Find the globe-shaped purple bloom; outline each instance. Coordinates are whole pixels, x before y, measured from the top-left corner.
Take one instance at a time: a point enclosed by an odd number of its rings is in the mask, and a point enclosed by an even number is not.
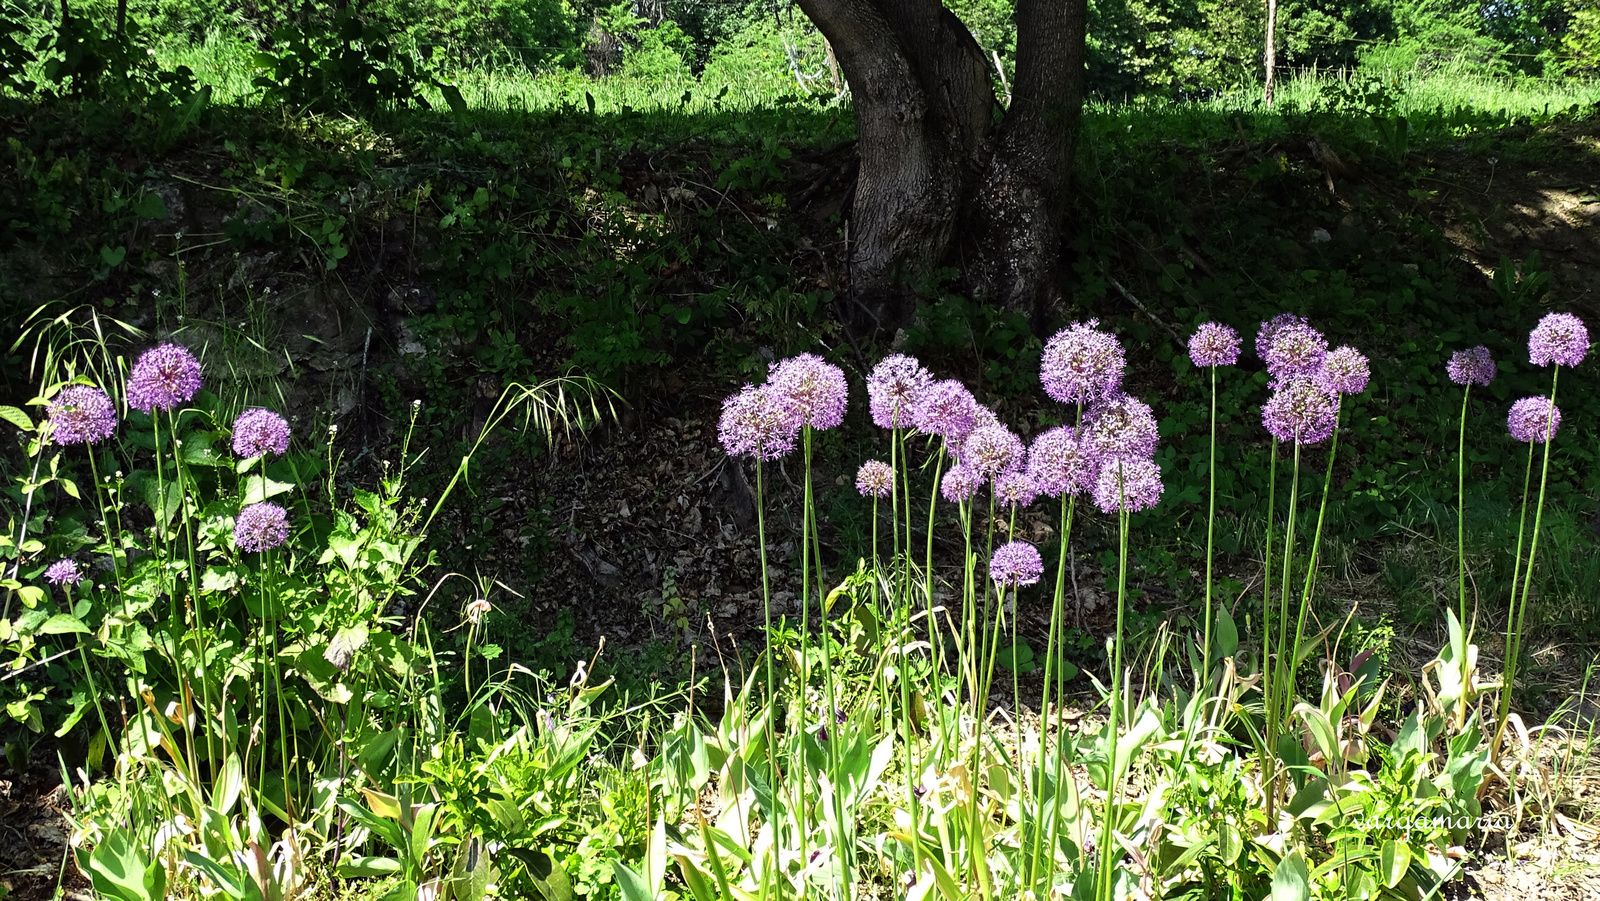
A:
[[[261,552],[280,546],[286,541],[288,533],[287,513],[282,506],[268,502],[250,504],[243,508],[237,516],[234,531],[235,542],[241,552]]]
[[[1530,334],[1529,343],[1530,359],[1533,364],[1543,367],[1553,363],[1569,367],[1578,365],[1586,356],[1589,344],[1589,337],[1586,327],[1578,317],[1565,313],[1552,313],[1544,316]]]
[[[75,385],[63,389],[54,396],[47,407],[50,439],[59,445],[94,444],[111,436],[116,428],[116,411],[109,397],[97,387]]]
[[[813,354],[806,353],[772,364],[768,383],[791,399],[803,424],[819,430],[833,428],[841,423],[846,409],[848,390],[845,376],[842,370]]]
[[[867,380],[870,413],[875,424],[884,428],[904,428],[911,425],[912,412],[922,394],[934,382],[931,375],[915,358],[897,354],[885,358],[874,367]]]
[[[1236,365],[1241,351],[1241,338],[1233,328],[1219,322],[1207,322],[1200,325],[1188,342],[1189,355],[1195,366],[1204,368]]]
[[[54,585],[75,585],[82,581],[84,575],[76,562],[70,559],[61,559],[50,565],[44,572],[44,579]]]
[[[860,466],[856,479],[856,486],[861,495],[879,498],[889,497],[893,492],[894,484],[894,472],[888,464],[877,460],[869,460]]]
[[[1487,347],[1480,345],[1470,349],[1455,351],[1446,366],[1448,377],[1457,384],[1464,385],[1474,384],[1488,386],[1497,374],[1497,368]]]
[[[1343,394],[1358,394],[1366,391],[1370,378],[1370,366],[1368,358],[1350,346],[1342,346],[1326,354],[1318,377],[1327,389]]]
[[[729,456],[750,456],[763,461],[780,458],[793,450],[800,426],[800,417],[792,400],[769,384],[758,387],[747,385],[737,394],[724,401],[719,423],[719,439]]]
[[[1524,443],[1542,443],[1553,437],[1561,422],[1560,408],[1550,402],[1549,398],[1541,396],[1530,396],[1517,401],[1512,405],[1508,418],[1508,429],[1515,439]]]
[[[989,566],[989,577],[1001,586],[1018,587],[1038,583],[1043,573],[1043,563],[1037,547],[1025,541],[1011,541],[996,549],[992,556]]]
[[[1279,314],[1268,321],[1261,323],[1256,340],[1255,348],[1257,356],[1265,360],[1278,334],[1282,329],[1291,325],[1309,326],[1309,322],[1302,316],[1286,312]]]
[[[965,503],[975,495],[983,480],[980,474],[970,466],[958,463],[945,472],[941,479],[940,488],[941,495],[947,500],[957,503]]]
[[[1150,459],[1110,460],[1100,471],[1093,492],[1094,503],[1102,513],[1115,513],[1124,508],[1128,512],[1137,512],[1154,506],[1160,501],[1164,489],[1159,465]]]
[[[1278,383],[1298,376],[1315,374],[1321,367],[1328,352],[1328,342],[1321,333],[1303,322],[1288,322],[1274,330],[1263,357],[1269,372]]]
[[[955,379],[932,383],[921,395],[911,413],[911,424],[920,432],[941,437],[950,445],[957,446],[975,426],[980,406],[967,388]]]
[[[1085,323],[1075,323],[1057,333],[1046,343],[1041,360],[1041,380],[1048,397],[1065,404],[1090,404],[1119,389],[1125,368],[1125,353],[1119,341],[1109,333],[1098,329],[1098,320],[1092,319]]]
[[[1028,471],[1039,492],[1045,496],[1077,495],[1089,491],[1095,483],[1100,466],[1099,457],[1088,442],[1079,440],[1074,429],[1066,426],[1059,426],[1046,431],[1035,438],[1028,453]]]
[[[1276,440],[1304,445],[1316,444],[1331,436],[1336,426],[1339,402],[1337,393],[1329,390],[1317,378],[1297,377],[1283,383],[1263,407],[1263,423]]]
[[[962,441],[959,450],[959,461],[973,467],[983,478],[994,479],[1004,472],[1020,466],[1025,462],[1026,449],[1019,437],[1003,425],[996,423],[973,429]]]
[[[199,362],[187,348],[171,343],[163,343],[144,352],[132,368],[127,384],[127,398],[129,406],[146,413],[169,410],[190,400],[198,391],[201,385],[201,370]]]
[[[1010,509],[1018,509],[1030,505],[1037,496],[1038,491],[1031,477],[1023,469],[1012,469],[1001,474],[994,482],[994,491],[997,502],[1003,507]]]
[[[259,408],[253,408],[244,411],[237,417],[233,426],[232,448],[236,455],[247,458],[271,454],[281,456],[288,448],[290,429],[283,417],[272,411]]]
[[[1160,429],[1149,405],[1129,395],[1120,393],[1104,399],[1087,413],[1079,440],[1088,443],[1103,465],[1112,458],[1133,459],[1152,457],[1156,450]]]

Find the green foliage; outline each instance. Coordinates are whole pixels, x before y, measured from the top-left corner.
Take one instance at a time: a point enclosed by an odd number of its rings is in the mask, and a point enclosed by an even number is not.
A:
[[[367,114],[383,106],[426,102],[418,90],[425,83],[439,88],[452,109],[464,109],[464,102],[456,87],[436,82],[428,72],[427,64],[397,47],[387,26],[359,15],[353,5],[341,6],[328,31],[315,33],[283,26],[274,33],[277,53],[257,53],[255,63],[265,72],[254,80],[269,103],[318,110],[353,110]]]

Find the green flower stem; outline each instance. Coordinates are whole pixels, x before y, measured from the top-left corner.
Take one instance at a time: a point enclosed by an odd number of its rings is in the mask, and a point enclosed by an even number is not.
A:
[[[1122,659],[1127,576],[1129,515],[1123,494],[1122,473],[1119,463],[1119,560],[1117,610],[1107,731],[1109,752],[1107,794],[1099,854],[1100,863],[1096,887],[1098,901],[1110,901],[1114,882],[1113,874],[1115,822],[1123,775],[1117,761],[1118,732],[1123,696]]]
[[[1216,437],[1217,385],[1216,366],[1211,366],[1210,439],[1208,461],[1209,474],[1204,613],[1200,679],[1196,689],[1203,692],[1209,685],[1210,667],[1212,646],[1213,608],[1213,563],[1216,481]]]
[[[1287,718],[1292,707],[1292,698],[1307,616],[1317,568],[1318,556],[1328,500],[1331,490],[1331,479],[1338,446],[1339,430],[1338,419],[1340,411],[1336,409],[1336,424],[1332,435],[1316,526],[1309,552],[1306,574],[1302,591],[1295,635],[1288,663],[1289,672],[1286,681],[1289,687],[1289,699],[1285,703],[1283,714]]]
[[[778,857],[778,839],[776,824],[783,820],[779,801],[781,794],[778,783],[779,770],[777,759],[779,751],[777,744],[775,724],[778,708],[773,653],[770,643],[773,635],[770,584],[764,518],[764,481],[761,460],[756,457],[756,504],[758,519],[758,544],[761,570],[765,633],[769,644],[765,652],[768,712],[767,721],[767,752],[769,785],[773,806],[773,821],[766,826],[773,834],[772,850],[775,865]]]
[[[1470,379],[1464,388],[1458,438],[1457,535],[1458,565],[1458,585],[1459,605],[1458,620],[1466,629],[1468,621],[1466,615],[1466,576],[1464,546],[1464,493],[1465,471],[1465,439],[1466,423],[1471,385]]]

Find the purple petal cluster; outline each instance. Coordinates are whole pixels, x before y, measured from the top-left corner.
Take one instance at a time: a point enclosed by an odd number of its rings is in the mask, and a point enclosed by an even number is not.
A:
[[[923,391],[911,412],[911,425],[920,432],[941,437],[950,445],[957,446],[975,427],[980,406],[967,388],[957,380],[944,380],[932,384]]]
[[[283,507],[269,502],[250,504],[242,509],[236,519],[234,536],[237,547],[244,552],[261,552],[280,546],[286,541],[288,532],[287,514]]]
[[[1203,368],[1236,365],[1241,351],[1241,338],[1233,328],[1219,322],[1207,322],[1200,325],[1188,343],[1189,356],[1195,366]]]
[[[856,487],[863,496],[882,498],[890,496],[893,492],[894,484],[894,472],[888,464],[877,460],[870,460],[860,466],[856,479]]]
[[[1337,394],[1325,387],[1319,379],[1310,377],[1295,377],[1282,384],[1263,407],[1263,423],[1276,440],[1304,445],[1316,444],[1331,436],[1336,426],[1339,403]]]
[[[236,455],[247,458],[271,454],[280,456],[287,451],[290,433],[290,429],[283,417],[272,411],[260,408],[253,408],[244,411],[237,417],[233,426],[232,448]]]
[[[1589,345],[1589,337],[1586,327],[1578,317],[1565,313],[1552,313],[1544,316],[1530,334],[1529,343],[1530,359],[1533,364],[1543,367],[1552,363],[1569,367],[1579,365],[1586,355]]]
[[[201,370],[199,362],[187,348],[171,343],[163,343],[144,352],[132,368],[127,385],[127,399],[129,406],[146,413],[169,410],[190,400],[198,391],[201,385]]]
[[[1100,466],[1099,457],[1089,442],[1079,440],[1074,429],[1065,425],[1048,430],[1036,437],[1028,452],[1028,472],[1040,494],[1053,497],[1082,494],[1090,490],[1095,483]]]
[[[960,461],[972,467],[985,479],[996,479],[1003,473],[1024,464],[1026,452],[1025,446],[1019,437],[1008,428],[998,422],[975,428],[962,440],[958,456]]]
[[[1120,387],[1125,367],[1125,353],[1119,341],[1109,333],[1098,329],[1098,320],[1091,319],[1086,323],[1075,323],[1055,334],[1045,345],[1041,362],[1041,378],[1045,391],[1052,399],[1065,404],[1091,404]]]
[[[1089,444],[1103,464],[1113,458],[1129,459],[1149,458],[1155,454],[1159,433],[1158,425],[1150,406],[1127,394],[1119,393],[1107,398],[1092,408],[1085,417],[1081,440]]]
[[[1285,328],[1292,325],[1309,327],[1309,323],[1304,317],[1287,312],[1279,314],[1268,321],[1261,323],[1256,340],[1255,348],[1257,356],[1265,360],[1278,334]]]
[[[63,389],[54,396],[47,407],[50,437],[57,444],[64,445],[97,443],[111,436],[115,429],[117,419],[115,409],[109,397],[99,388],[83,385],[75,385]]]
[[[1560,409],[1545,396],[1530,396],[1517,401],[1512,405],[1508,418],[1508,429],[1515,439],[1524,443],[1542,443],[1553,437],[1561,422]]]
[[[61,559],[47,567],[43,575],[44,579],[48,582],[55,585],[75,585],[82,581],[83,574],[75,560],[68,559]]]
[[[1299,376],[1315,374],[1321,367],[1328,352],[1328,342],[1322,334],[1303,320],[1286,322],[1274,329],[1271,322],[1263,324],[1263,334],[1271,328],[1271,334],[1262,357],[1275,381],[1279,382]]]
[[[1001,506],[1013,510],[1028,506],[1034,501],[1038,494],[1037,488],[1032,479],[1024,470],[1014,469],[1002,473],[994,482],[994,496]]]
[[[1327,354],[1318,376],[1324,387],[1331,391],[1343,394],[1358,394],[1364,392],[1368,386],[1370,378],[1370,366],[1368,358],[1350,346],[1341,346]]]
[[[1497,368],[1486,346],[1480,345],[1473,348],[1454,352],[1446,367],[1448,376],[1455,384],[1466,385],[1474,384],[1488,386],[1497,374]]]
[[[921,396],[933,382],[931,374],[915,358],[897,354],[885,358],[874,367],[867,380],[870,412],[875,425],[885,428],[903,428],[911,425],[912,412]]]
[[[1105,513],[1113,513],[1123,509],[1130,513],[1147,509],[1159,503],[1164,489],[1159,465],[1149,459],[1120,459],[1107,462],[1100,472],[1093,490],[1093,499],[1097,508]]]
[[[813,354],[806,353],[771,365],[768,383],[791,399],[803,425],[820,430],[834,428],[842,422],[847,403],[848,388],[843,371]]]
[[[798,411],[789,397],[768,384],[758,387],[748,384],[737,394],[727,398],[724,402],[719,422],[719,439],[729,456],[750,456],[762,461],[780,458],[793,450],[801,423]]]
[[[995,550],[990,561],[989,577],[999,585],[1015,587],[1036,584],[1044,573],[1042,559],[1036,547],[1025,541],[1011,541]]]
[[[958,463],[945,472],[940,482],[940,492],[945,499],[957,503],[965,503],[975,495],[983,480],[980,474],[970,466]]]

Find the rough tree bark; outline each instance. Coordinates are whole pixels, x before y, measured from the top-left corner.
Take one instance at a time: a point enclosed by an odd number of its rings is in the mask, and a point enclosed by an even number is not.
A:
[[[977,297],[1034,315],[1057,293],[1062,205],[1082,97],[1086,0],[1018,0],[1017,69],[1010,107],[1002,113],[995,96],[988,59],[965,25],[937,0],[798,0],[832,46],[851,91],[857,119],[860,166],[849,230],[851,285],[848,325],[859,331],[888,331],[906,321],[917,297],[929,288],[936,269],[953,258],[960,264],[966,286]]]

